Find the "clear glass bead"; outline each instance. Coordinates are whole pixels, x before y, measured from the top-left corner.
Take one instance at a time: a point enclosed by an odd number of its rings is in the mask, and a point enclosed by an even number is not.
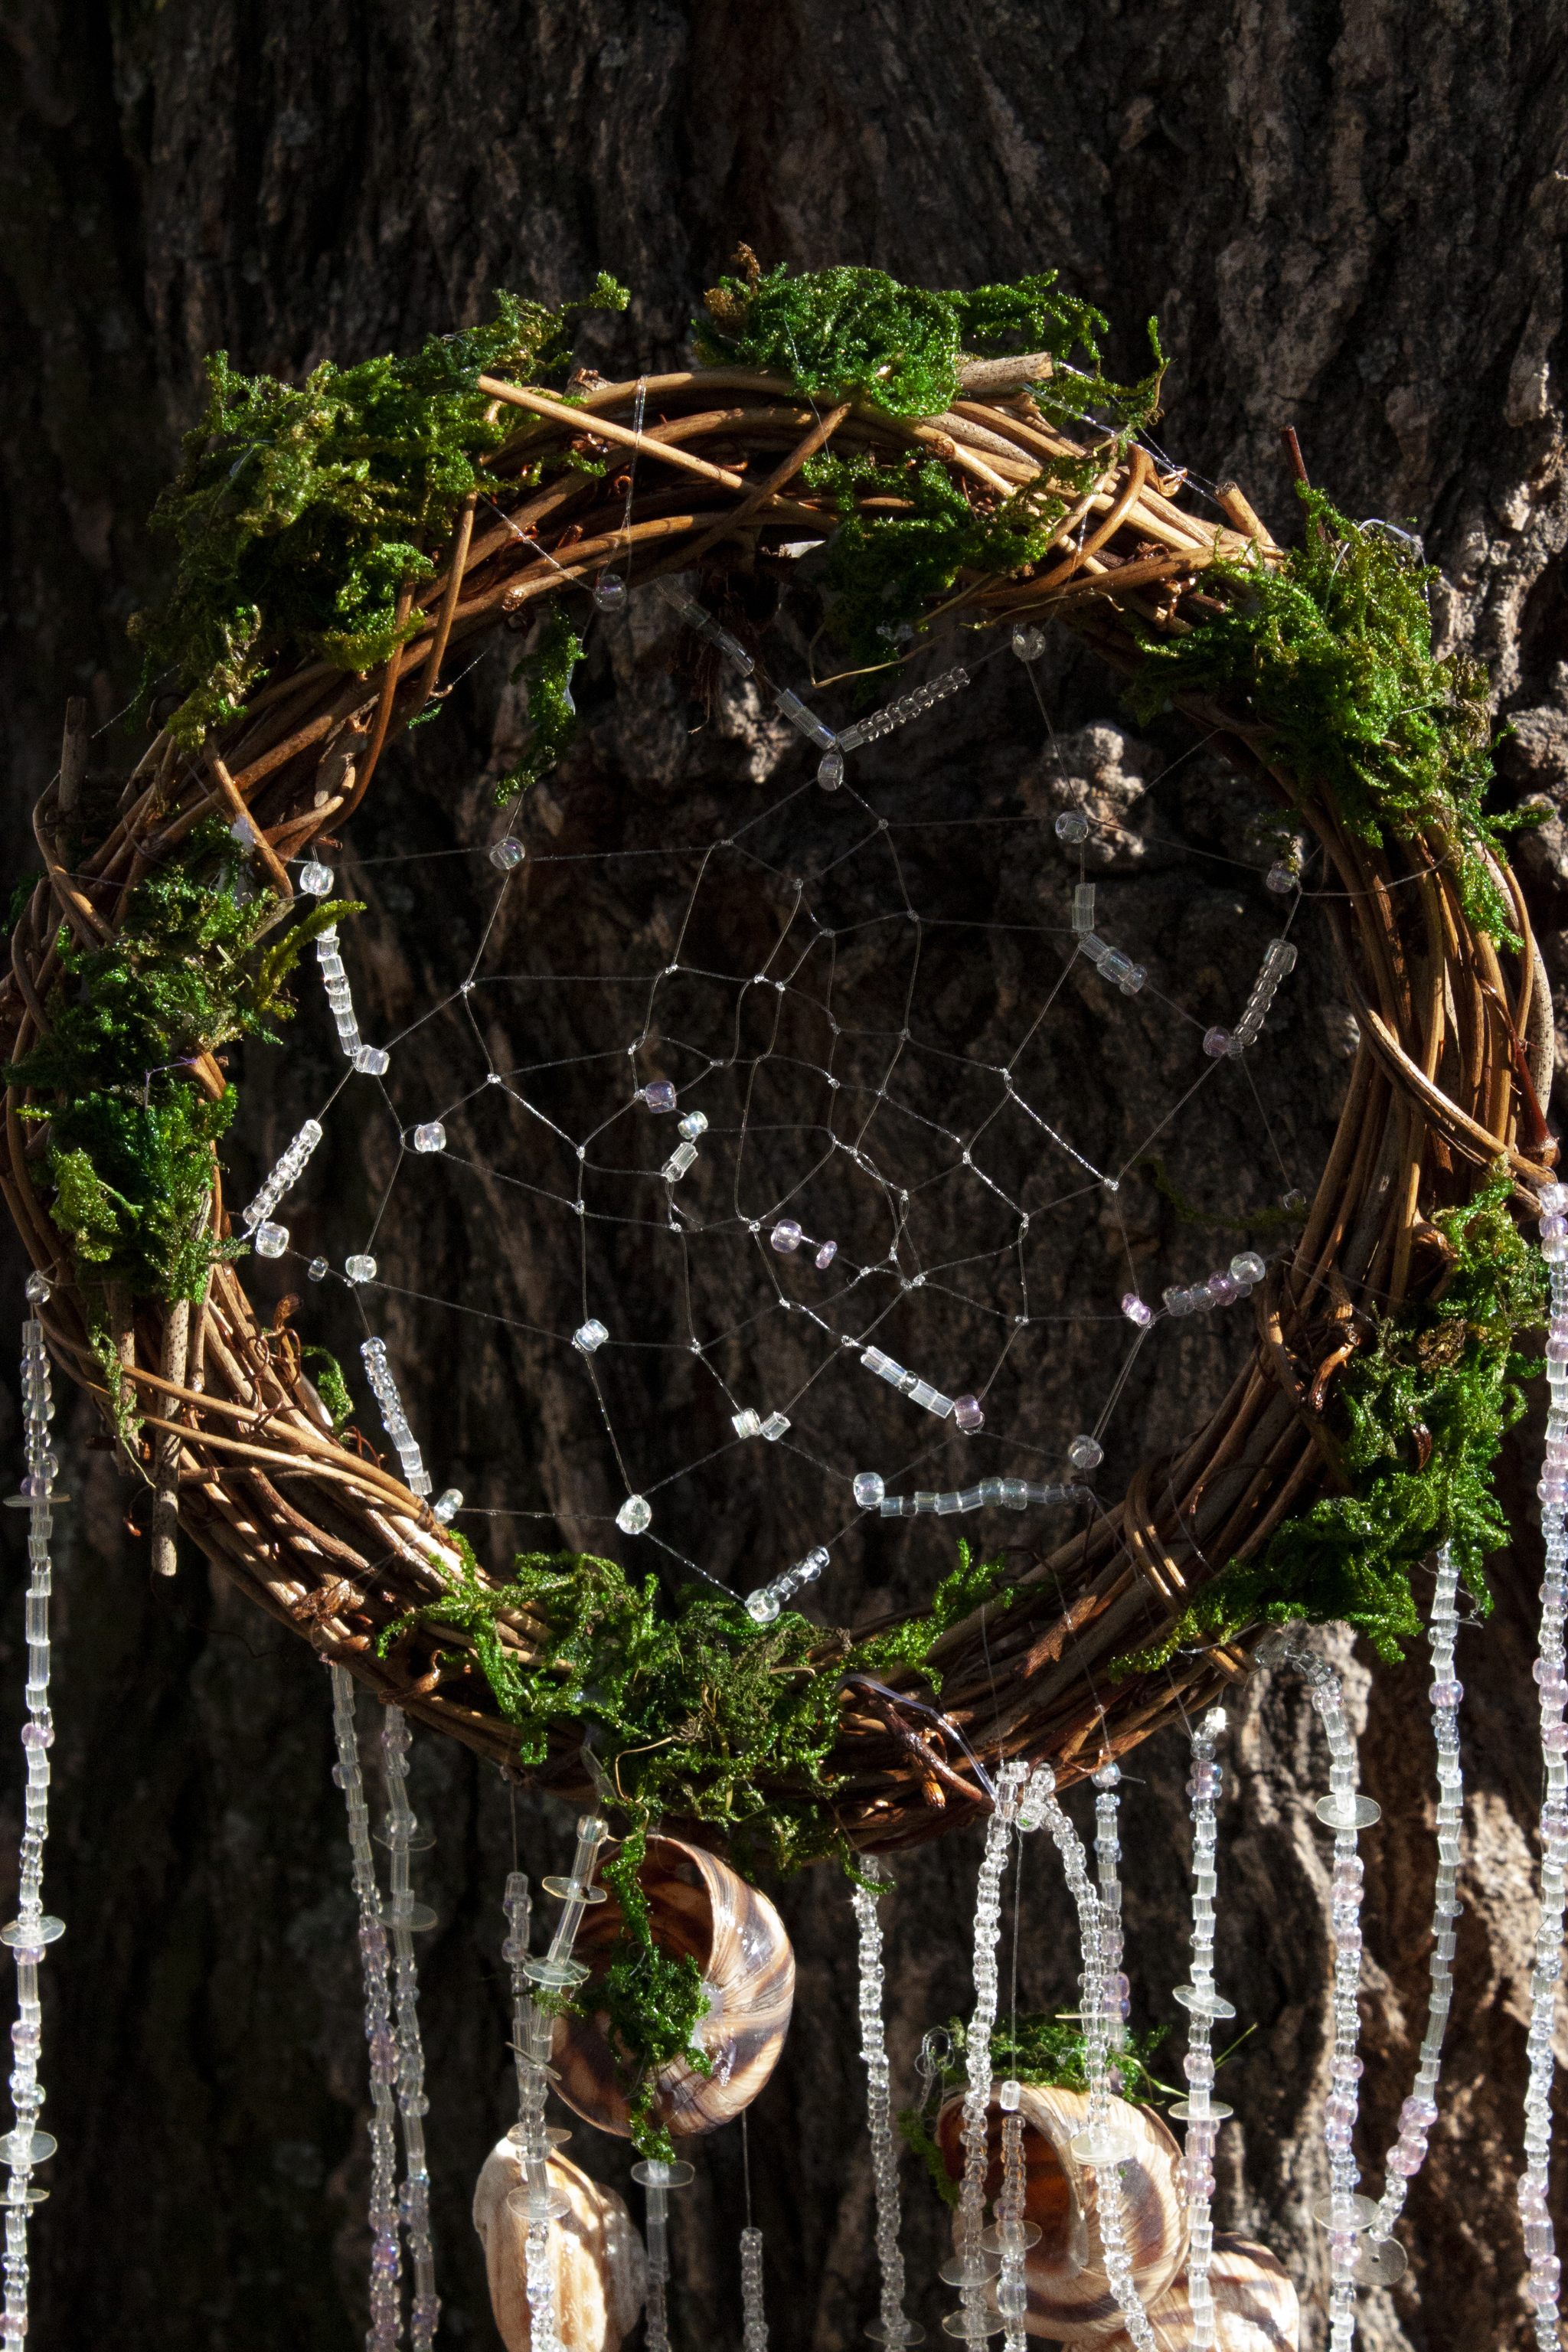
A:
[[[651,1522],[652,1515],[651,1507],[642,1496],[635,1495],[627,1497],[616,1513],[616,1524],[622,1532],[628,1534],[638,1534],[646,1530]]]
[[[430,1121],[416,1126],[413,1137],[414,1149],[419,1153],[436,1153],[444,1150],[447,1145],[447,1131],[442,1121]]]
[[[359,1254],[346,1257],[344,1271],[350,1282],[357,1285],[372,1281],[376,1274],[377,1263],[373,1255]]]
[[[489,861],[501,873],[510,873],[523,862],[526,855],[525,845],[514,836],[507,835],[494,843],[488,852]]]
[[[275,1259],[282,1255],[289,1245],[289,1233],[287,1227],[274,1223],[263,1222],[254,1230],[253,1240],[258,1255],[264,1257]]]
[[[313,858],[301,866],[298,877],[300,889],[310,896],[323,898],[331,894],[333,878],[331,869],[324,864]]]

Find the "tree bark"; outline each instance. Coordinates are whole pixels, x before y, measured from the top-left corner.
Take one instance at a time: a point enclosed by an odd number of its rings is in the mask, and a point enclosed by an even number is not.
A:
[[[1554,813],[1521,850],[1561,1009],[1568,987],[1568,509],[1561,412],[1562,239],[1568,200],[1568,9],[1439,0],[1335,10],[1236,0],[1197,12],[1108,0],[1100,8],[461,0],[110,7],[10,0],[1,126],[7,233],[0,247],[6,812],[19,871],[31,860],[26,812],[54,769],[68,697],[85,692],[92,772],[141,748],[121,719],[136,677],[125,621],[157,593],[168,555],[145,529],[197,407],[202,360],[296,377],[328,355],[342,362],[478,320],[501,285],[558,301],[605,267],[634,289],[626,318],[585,324],[578,357],[611,373],[679,363],[692,304],[744,236],[767,263],[872,262],[918,284],[973,285],[1048,267],[1108,313],[1113,370],[1142,366],[1143,320],[1157,311],[1170,361],[1164,445],[1208,482],[1235,478],[1280,536],[1297,528],[1279,436],[1297,426],[1310,471],[1352,514],[1378,514],[1424,533],[1455,646],[1474,649],[1516,731],[1502,755],[1515,796],[1544,795]],[[59,1678],[48,1901],[70,1924],[46,1971],[50,2199],[33,2223],[35,2337],[41,2344],[343,2352],[364,2325],[368,2106],[342,1801],[332,1785],[324,1677],[302,1647],[247,1612],[183,1548],[172,1582],[153,1578],[90,1418],[78,1412],[67,1481],[76,1498],[57,1572]],[[1517,1544],[1492,1564],[1498,1606],[1468,1633],[1466,1897],[1443,2115],[1402,2230],[1412,2268],[1363,2306],[1368,2352],[1465,2352],[1526,2342],[1514,2181],[1521,2125],[1537,1788],[1531,1619],[1541,1569],[1532,1450],[1539,1415],[1505,1455]],[[1327,1760],[1311,1711],[1288,1678],[1255,1674],[1237,1693],[1223,1815],[1217,1978],[1253,2030],[1225,2090],[1217,2223],[1262,2236],[1289,2263],[1322,2344],[1321,2125],[1331,1963],[1325,1841],[1311,1811]],[[1114,682],[1068,641],[1046,676],[1057,750],[1000,668],[870,774],[906,777],[921,810],[1016,814],[1031,797],[1089,799],[1127,829],[1101,868],[1166,985],[1237,1001],[1253,970],[1237,922],[1258,927],[1256,800],[1165,724],[1130,733]],[[828,1869],[799,1876],[780,1895],[800,1968],[796,2021],[784,2063],[749,2124],[755,2214],[780,2352],[856,2342],[877,2301],[847,1890]],[[440,1928],[424,1940],[442,2342],[495,2343],[468,2200],[487,2149],[511,2118],[504,1973],[498,1958],[515,1814],[494,1772],[421,1739],[413,1770],[438,1843],[419,1874]],[[455,696],[444,721],[391,760],[351,837],[367,1034],[428,1003],[465,901],[433,864],[417,895],[367,861],[385,838],[434,850],[476,838],[517,711],[498,649]],[[1366,2188],[1380,2186],[1422,2029],[1433,1853],[1425,1672],[1369,1671],[1336,1634],[1362,1726],[1364,1779],[1384,1815],[1368,1857],[1363,2154]],[[668,835],[795,757],[742,696],[697,736],[658,662],[595,656],[584,698],[588,725],[535,809],[556,845]],[[467,1381],[427,1358],[408,1405],[428,1456],[499,1508],[521,1462],[566,1538],[580,1469],[551,1385],[554,1360],[521,1335]],[[977,1833],[911,1855],[886,1902],[891,2046],[906,2098],[921,2032],[966,2007]],[[1135,2023],[1163,2022],[1184,1942],[1185,1744],[1170,1737],[1139,1752],[1122,1815]],[[521,1322],[547,1322],[554,1270],[526,1204],[493,1196],[491,1222],[426,1220],[397,1198],[377,1244],[396,1281],[429,1293],[489,1286]],[[1345,1009],[1324,937],[1313,936],[1264,1081],[1294,1181],[1319,1166],[1343,1088]],[[742,2153],[736,2134],[712,2141],[673,2223],[678,2341],[738,2344]],[[1226,1370],[1220,1318],[1185,1332],[1129,1392],[1109,1471],[1174,1441]],[[1090,1010],[1068,1007],[1060,1084],[1086,1067],[1110,1149],[1142,1133],[1163,1094],[1157,1034],[1109,1065]],[[1023,1875],[1020,2003],[1070,2007],[1076,1955],[1060,1876],[1042,1852]],[[1184,1129],[1181,1179],[1203,1200],[1267,1201],[1249,1124],[1237,1103]],[[230,1197],[291,1132],[296,1064],[251,1051]],[[658,940],[665,910],[592,879],[570,900],[531,885],[587,961],[607,936]],[[904,2167],[911,2307],[931,2335],[950,2300],[935,2278],[948,2221],[911,2163]],[[965,886],[995,908],[1043,921],[1069,877],[991,848]],[[1189,1238],[1150,1184],[1129,1193],[1140,1263],[1192,1280],[1215,1240]],[[1019,1391],[1052,1430],[1096,1380],[1097,1335],[1083,1327]],[[1090,1202],[1051,1245],[1057,1279],[1117,1280],[1116,1223]],[[935,950],[926,1001],[961,1054],[985,1013],[973,968]],[[863,1613],[928,1591],[936,1554],[889,1546],[868,1556]],[[523,1865],[564,1867],[569,1817],[528,1798],[514,1807]],[[682,1535],[720,1575],[744,1567],[762,1506]],[[497,1048],[542,1060],[553,1033],[538,1009],[497,1024]],[[570,2152],[599,2178],[625,2186],[626,2148],[582,2127]],[[321,1198],[365,1191],[377,1171],[323,1150]],[[778,902],[755,891],[736,918],[739,944],[777,938]],[[1008,1005],[1023,983],[1000,947],[984,989]],[[14,1630],[0,1692],[15,1723],[25,1654]],[[21,1528],[7,1524],[8,1625],[16,1625]],[[6,1766],[4,1856],[20,1827],[19,1774]],[[803,871],[829,820],[815,807],[795,844]],[[325,1038],[302,1022],[304,1069],[330,1067]],[[385,1336],[417,1355],[423,1328],[408,1309]],[[685,1392],[646,1391],[647,1411],[690,1410]],[[410,1072],[438,1077],[439,1047],[416,1046]]]

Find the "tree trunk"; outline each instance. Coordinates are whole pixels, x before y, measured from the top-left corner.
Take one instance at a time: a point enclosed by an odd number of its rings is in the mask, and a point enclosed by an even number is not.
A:
[[[559,300],[585,292],[597,269],[634,289],[626,318],[589,320],[579,357],[620,374],[678,363],[700,289],[744,236],[766,263],[871,262],[915,283],[963,286],[1055,268],[1107,313],[1111,369],[1141,366],[1152,311],[1172,361],[1161,432],[1173,458],[1211,483],[1234,476],[1282,537],[1297,528],[1279,429],[1293,423],[1310,469],[1349,510],[1425,534],[1450,640],[1484,656],[1515,733],[1502,756],[1511,790],[1568,798],[1568,567],[1562,467],[1561,238],[1568,196],[1567,10],[1547,5],[1293,8],[459,1],[444,10],[15,0],[6,16],[6,236],[0,251],[8,630],[0,651],[19,870],[32,860],[26,814],[56,761],[68,696],[89,695],[100,766],[140,746],[121,720],[136,667],[126,616],[156,594],[167,555],[145,529],[196,409],[202,360],[297,377],[325,356],[349,362],[475,321],[494,288]],[[47,1970],[45,2121],[61,2142],[34,2229],[34,2338],[41,2345],[344,2352],[364,2326],[369,2106],[341,1801],[321,1670],[183,1550],[172,1582],[121,1524],[151,1509],[68,1415],[49,1899],[70,1930]],[[1519,1535],[1494,1564],[1492,1619],[1463,1638],[1468,1843],[1457,1997],[1440,2122],[1403,2226],[1405,2282],[1363,2300],[1372,2352],[1526,2343],[1513,2198],[1521,2129],[1539,1753],[1530,1675],[1540,1517],[1530,1491],[1539,1415],[1506,1452],[1504,1479]],[[1323,2343],[1327,2257],[1310,2210],[1328,2181],[1321,2125],[1331,1967],[1325,1838],[1312,1813],[1327,1759],[1300,1687],[1259,1672],[1237,1690],[1223,1812],[1217,1975],[1252,2034],[1226,2073],[1216,2221],[1265,2238],[1302,2289],[1305,2346]],[[1116,684],[1068,640],[1043,677],[1058,747],[1042,752],[1034,705],[994,664],[973,693],[873,772],[905,779],[921,808],[1016,814],[1032,796],[1089,797],[1126,824],[1126,844],[1100,869],[1176,997],[1198,972],[1239,1003],[1268,854],[1247,831],[1254,801],[1167,723],[1129,733]],[[504,1971],[498,1958],[515,1827],[525,1867],[564,1867],[570,1817],[525,1797],[462,1751],[421,1740],[413,1801],[438,1836],[420,1890],[441,1927],[424,1941],[442,2342],[495,2342],[468,2208],[488,2147],[511,2119]],[[750,2124],[751,2184],[782,2352],[854,2342],[877,2302],[851,1927],[844,1882],[826,1866],[803,1873],[780,1897],[800,1962],[795,2026]],[[434,850],[477,838],[514,714],[499,651],[391,761],[347,845],[363,943],[368,1034],[427,1003],[466,904],[439,865],[419,870],[417,893],[365,863],[388,840]],[[1337,1635],[1363,1739],[1363,1780],[1384,1809],[1366,1840],[1363,2187],[1380,2186],[1424,2023],[1434,1808],[1421,1663],[1370,1672]],[[588,728],[541,807],[562,845],[672,835],[685,807],[708,807],[793,759],[742,698],[693,739],[689,714],[656,665],[595,657],[586,674]],[[520,1334],[468,1382],[427,1358],[407,1384],[428,1459],[461,1461],[469,1498],[501,1505],[521,1462],[571,1540],[572,1451],[553,1415],[555,1359]],[[901,2100],[921,2032],[968,2007],[968,1925],[980,1837],[962,1832],[909,1856],[886,1900],[890,2040]],[[1133,1758],[1122,1810],[1136,2023],[1173,2017],[1167,1991],[1185,1946],[1185,1742],[1168,1736]],[[409,1290],[489,1285],[521,1322],[544,1323],[552,1278],[544,1228],[498,1193],[489,1223],[426,1221],[395,1197],[377,1254]],[[1340,994],[1327,937],[1309,934],[1296,1010],[1264,1078],[1290,1181],[1320,1166],[1345,1081]],[[711,2142],[675,2202],[677,2343],[738,2344],[742,2151],[733,2130]],[[1174,1441],[1226,1375],[1221,1318],[1185,1334],[1130,1389],[1109,1472]],[[1163,1098],[1158,1038],[1107,1060],[1090,1013],[1074,1005],[1059,1080],[1111,1140],[1142,1136]],[[1019,1999],[1028,2008],[1073,2006],[1071,1912],[1052,1858],[1030,1851],[1023,1877]],[[250,1049],[234,1188],[279,1151],[300,1098],[294,1059]],[[563,911],[540,883],[529,916],[570,919],[584,962],[621,929],[646,941],[658,906],[585,880]],[[1184,1188],[1213,1202],[1228,1171],[1258,1164],[1247,1117],[1201,1108],[1183,1130]],[[1553,981],[1568,985],[1568,843],[1556,818],[1523,845]],[[952,2298],[936,2283],[949,2221],[906,2161],[906,2248],[929,2338]],[[1054,1430],[1084,1388],[1100,1394],[1092,1329],[1065,1337],[1019,1392]],[[1047,1261],[1115,1301],[1121,1229],[1079,1202]],[[972,887],[1039,923],[1068,870],[976,851]],[[978,982],[954,950],[936,949],[923,988],[945,1043],[961,1055],[979,1024]],[[1152,1186],[1125,1203],[1142,1264],[1176,1281],[1205,1271]],[[890,1547],[868,1558],[862,1614],[929,1591],[936,1552]],[[747,1567],[762,1507],[683,1535],[724,1576]],[[531,1005],[496,1036],[518,1063],[560,1041]],[[625,2147],[581,2127],[570,2153],[625,2187]],[[738,943],[777,936],[778,905],[755,894],[737,919]],[[365,1188],[375,1171],[320,1161],[323,1198]],[[19,1716],[22,1643],[13,1630],[3,1702]],[[2,1853],[15,1853],[20,1776],[9,1770]],[[828,839],[821,809],[807,809],[801,870]],[[621,1401],[651,1415],[687,1409],[682,1391]],[[329,1068],[325,1041],[305,1022],[298,1053]],[[5,1528],[15,1628],[21,1528]],[[384,1326],[417,1357],[413,1310]]]

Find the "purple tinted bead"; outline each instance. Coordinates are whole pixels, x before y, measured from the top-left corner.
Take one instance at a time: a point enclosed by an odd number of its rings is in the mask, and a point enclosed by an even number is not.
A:
[[[1152,1309],[1136,1294],[1131,1292],[1122,1296],[1121,1302],[1121,1312],[1131,1323],[1141,1328],[1149,1324],[1152,1316]]]
[[[1228,1271],[1221,1270],[1214,1273],[1208,1277],[1207,1287],[1212,1298],[1218,1304],[1226,1305],[1233,1303],[1238,1293],[1239,1286]]]
[[[1457,1681],[1434,1685],[1429,1691],[1429,1699],[1433,1709],[1440,1711],[1452,1711],[1457,1709],[1463,1696],[1463,1685]]]
[[[966,1433],[973,1433],[984,1425],[985,1412],[974,1394],[965,1394],[954,1400],[953,1417],[958,1427]]]
[[[662,1114],[673,1111],[677,1104],[677,1090],[672,1083],[663,1080],[649,1082],[641,1092],[646,1106],[650,1111]]]
[[[1542,1238],[1561,1238],[1568,1234],[1568,1217],[1554,1213],[1543,1216],[1540,1223],[1540,1231]]]
[[[1419,2170],[1425,2159],[1426,2150],[1424,2139],[1418,2143],[1403,2137],[1389,2152],[1387,2159],[1388,2170],[1398,2177],[1405,2179],[1413,2178]]]
[[[1203,1042],[1203,1051],[1212,1058],[1223,1058],[1228,1054],[1232,1040],[1230,1033],[1222,1027],[1214,1026],[1205,1033]]]
[[[831,1265],[837,1255],[838,1246],[836,1241],[828,1240],[821,1244],[816,1254],[814,1262],[817,1270],[826,1271]]]
[[[1558,1755],[1568,1753],[1568,1725],[1559,1723],[1547,1726],[1542,1731],[1542,1739],[1543,1748],[1548,1754]]]
[[[1425,2134],[1436,2120],[1438,2110],[1434,2100],[1414,2095],[1405,2099],[1401,2107],[1399,2119],[1402,2130],[1413,2128]]]
[[[770,1237],[772,1247],[781,1255],[792,1254],[797,1249],[803,1237],[802,1228],[794,1219],[784,1219],[776,1223],[773,1229]]]
[[[1548,1340],[1545,1354],[1548,1361],[1556,1363],[1568,1362],[1568,1336],[1561,1335],[1554,1329]]]

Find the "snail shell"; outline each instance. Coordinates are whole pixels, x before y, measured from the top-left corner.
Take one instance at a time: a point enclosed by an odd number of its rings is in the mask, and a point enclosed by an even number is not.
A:
[[[711,2006],[694,2030],[694,2041],[714,2064],[710,2079],[678,2060],[659,2071],[654,2109],[657,2118],[676,2138],[703,2134],[731,2121],[763,2090],[780,2055],[794,2005],[794,1953],[777,1911],[768,1899],[713,1854],[668,1837],[651,1837],[637,1877],[649,1906],[651,1934],[659,1949],[697,1960]],[[556,2020],[551,2057],[561,2095],[578,2115],[601,2129],[629,2136],[628,2104],[606,2034],[607,2016],[601,2011],[587,2021],[570,2015]],[[591,1968],[585,1995],[609,1965],[623,1917],[612,1890],[606,1901],[585,1915],[574,1951]]]
[[[1101,2261],[1095,2171],[1074,2158],[1068,2142],[1088,2125],[1088,2095],[1054,2087],[1024,2085],[1018,2109],[1024,2119],[1025,2212],[1042,2232],[1025,2258],[1027,2333],[1074,2345],[1109,2346],[1122,2336],[1123,2322]],[[1172,2286],[1188,2258],[1189,2225],[1175,2178],[1181,2153],[1169,2129],[1152,2111],[1113,2099],[1111,2113],[1132,2147],[1121,2180],[1133,2282],[1146,2307]],[[963,2169],[961,2097],[949,2101],[939,2115],[936,2137],[951,2177],[960,2179]],[[1001,2110],[993,2103],[988,2117],[990,2159],[985,2188],[988,2200],[1001,2189]]]
[[[1215,2235],[1209,2276],[1215,2306],[1216,2352],[1300,2352],[1300,2312],[1297,2295],[1283,2265],[1265,2247],[1235,2236]],[[1145,2309],[1160,2352],[1190,2352],[1194,2336],[1185,2273]],[[1123,2330],[1109,2340],[1103,2352],[1131,2352],[1132,2338]]]
[[[567,2200],[569,2210],[551,2226],[548,2241],[558,2330],[565,2352],[615,2352],[638,2319],[645,2295],[647,2262],[643,2242],[621,2198],[555,2152],[548,2161],[548,2182]],[[472,2218],[484,2244],[492,2312],[508,2352],[531,2352],[531,2317],[526,2291],[527,2218],[509,2210],[506,2198],[522,2181],[519,2152],[511,2140],[503,2137],[489,2156],[478,2179]]]

